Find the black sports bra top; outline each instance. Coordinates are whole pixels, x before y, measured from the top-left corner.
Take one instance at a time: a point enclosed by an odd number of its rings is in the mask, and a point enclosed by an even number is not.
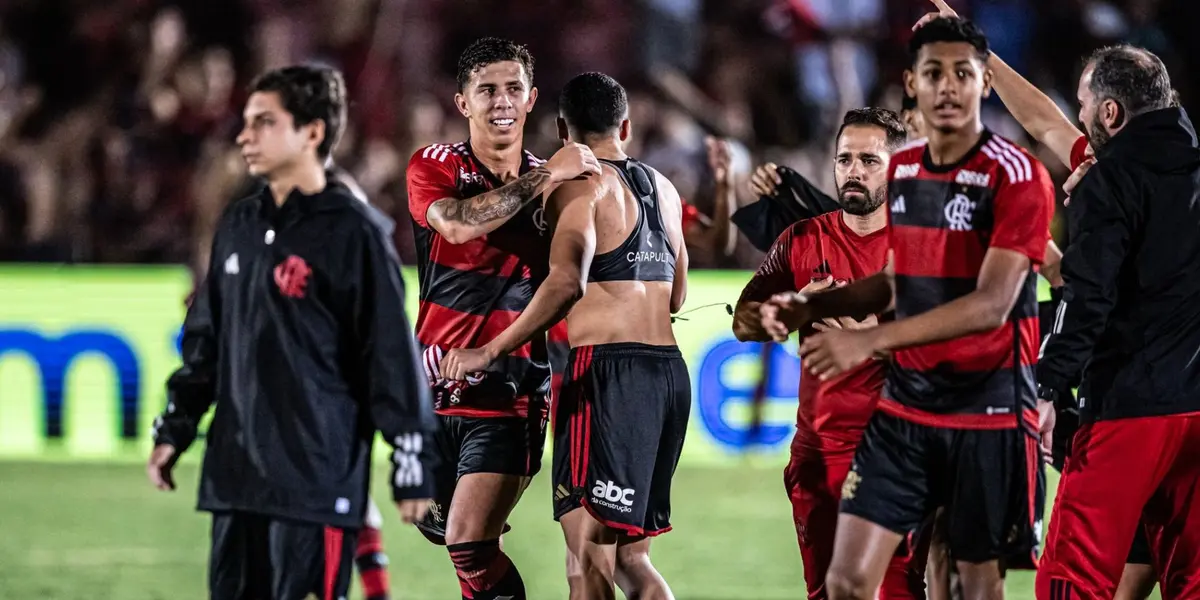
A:
[[[638,199],[638,218],[635,228],[622,244],[613,250],[594,256],[588,275],[588,282],[633,281],[674,282],[676,254],[670,243],[659,212],[658,193],[653,173],[644,165],[634,159],[615,161],[600,159],[618,171],[624,183]]]

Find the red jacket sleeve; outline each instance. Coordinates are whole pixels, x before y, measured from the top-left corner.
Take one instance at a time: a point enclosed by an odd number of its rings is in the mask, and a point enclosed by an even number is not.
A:
[[[1016,251],[1028,256],[1035,265],[1040,265],[1044,260],[1048,239],[1049,226],[1055,209],[1055,200],[1052,182],[1047,171],[1041,162],[1023,151],[1002,164],[1000,185],[994,201],[994,226],[989,246]]]
[[[447,149],[434,145],[420,149],[411,157],[406,174],[408,202],[410,213],[415,222],[424,228],[429,228],[426,216],[430,206],[441,199],[459,197],[455,168],[449,158],[454,155]]]
[[[1087,158],[1087,151],[1089,144],[1087,137],[1081,135],[1072,146],[1070,154],[1070,159],[1071,163],[1069,166],[1072,171],[1076,170]]]

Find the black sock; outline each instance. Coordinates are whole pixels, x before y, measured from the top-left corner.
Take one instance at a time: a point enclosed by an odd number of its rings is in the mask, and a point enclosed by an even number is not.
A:
[[[459,577],[463,600],[494,600],[498,598],[511,598],[515,600],[526,600],[524,584],[516,568],[505,554],[499,549],[499,540],[491,540],[454,544],[447,547]]]

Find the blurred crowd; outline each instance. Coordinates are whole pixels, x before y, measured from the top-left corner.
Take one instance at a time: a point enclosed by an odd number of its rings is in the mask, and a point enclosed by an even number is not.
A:
[[[739,203],[752,200],[746,181],[753,165],[768,161],[791,166],[829,190],[832,186],[831,139],[845,109],[871,103],[898,109],[910,26],[932,7],[924,0],[0,0],[0,260],[12,261],[206,264],[210,234],[224,205],[250,188],[234,142],[247,83],[260,71],[295,62],[320,62],[342,68],[351,94],[350,127],[334,159],[357,179],[372,201],[398,219],[396,243],[406,263],[416,260],[403,189],[408,156],[426,143],[465,140],[467,126],[452,105],[456,56],[473,38],[494,34],[527,44],[537,59],[534,81],[542,96],[526,128],[528,149],[546,156],[556,147],[553,123],[558,88],[573,74],[596,69],[617,77],[630,91],[634,137],[628,150],[672,179],[686,199],[713,220],[713,185],[704,139],[710,135],[731,140]],[[1162,55],[1187,108],[1200,103],[1194,69],[1200,69],[1200,37],[1188,30],[1200,21],[1200,2],[1193,0],[951,0],[951,4],[986,30],[997,53],[1056,100],[1069,117],[1076,115],[1075,90],[1082,56],[1101,45],[1129,41]],[[757,267],[759,256],[746,244],[710,244],[699,235],[691,241],[696,268]],[[1033,144],[994,98],[986,104],[985,123],[1012,139]],[[1067,174],[1052,156],[1034,148],[1059,179]]]

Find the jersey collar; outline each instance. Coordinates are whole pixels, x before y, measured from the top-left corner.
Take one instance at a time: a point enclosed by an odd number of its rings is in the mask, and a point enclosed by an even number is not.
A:
[[[929,145],[927,141],[922,155],[922,161],[924,169],[932,173],[950,173],[960,168],[969,162],[981,149],[986,142],[991,139],[993,134],[986,126],[982,131],[979,139],[975,145],[962,156],[959,160],[954,163],[943,165],[937,165],[933,163],[931,158]]]
[[[466,152],[478,170],[489,182],[495,188],[503,186],[504,182],[497,176],[480,160],[476,156],[473,151],[470,137],[468,137],[465,144],[465,148]],[[521,159],[518,174],[520,176],[525,174],[532,169],[529,158],[529,153],[522,147],[520,151]]]

